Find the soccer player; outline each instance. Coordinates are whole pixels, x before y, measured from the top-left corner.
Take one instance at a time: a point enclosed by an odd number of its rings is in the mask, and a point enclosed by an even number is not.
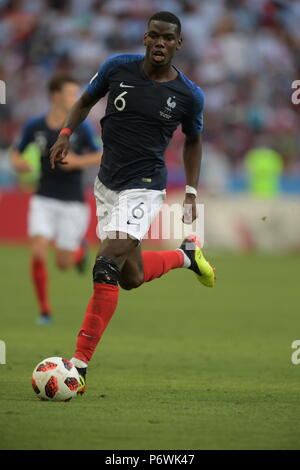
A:
[[[117,306],[119,287],[129,290],[161,276],[171,269],[186,267],[194,271],[199,281],[210,288],[214,285],[214,270],[206,260],[195,237],[186,238],[179,249],[171,251],[152,252],[148,251],[142,252],[140,242],[149,229],[151,222],[165,199],[166,175],[164,152],[175,129],[180,123],[185,136],[183,154],[186,183],[184,206],[191,208],[192,220],[196,219],[196,198],[201,156],[201,133],[203,125],[203,91],[172,65],[173,56],[182,44],[180,20],[170,12],[158,12],[148,20],[148,29],[144,36],[145,55],[118,55],[110,57],[103,63],[83,94],[73,107],[57,141],[51,149],[51,159],[52,167],[65,160],[68,151],[71,134],[86,117],[93,106],[108,92],[108,102],[105,115],[101,121],[104,150],[98,177],[95,183],[95,194],[99,217],[101,245],[93,270],[93,294],[89,302],[77,341],[75,354],[72,360],[82,377],[81,393],[86,389],[84,383],[87,366],[92,357],[96,347]]]
[[[22,153],[29,143],[33,142],[38,146],[41,157],[41,172],[36,193],[31,199],[28,220],[28,232],[31,239],[32,256],[31,261],[31,274],[39,306],[40,314],[38,318],[38,324],[47,324],[52,322],[51,308],[48,296],[48,280],[46,262],[46,256],[50,241],[55,241],[56,259],[56,264],[59,269],[66,270],[75,264],[80,272],[84,267],[86,256],[86,246],[82,240],[87,228],[89,217],[88,207],[84,200],[82,184],[82,170],[90,166],[99,164],[101,156],[99,145],[91,125],[86,121],[81,123],[70,139],[70,148],[64,164],[59,164],[53,172],[50,165],[49,154],[50,149],[56,140],[69,111],[78,98],[79,92],[79,84],[70,76],[56,75],[48,82],[48,87],[50,99],[50,108],[46,115],[30,119],[22,129],[21,136],[12,153],[11,158],[13,167],[19,172],[27,172],[31,169],[26,159],[22,158]]]

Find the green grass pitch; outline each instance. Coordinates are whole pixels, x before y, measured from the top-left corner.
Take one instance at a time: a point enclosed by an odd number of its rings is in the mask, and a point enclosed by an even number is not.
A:
[[[1,269],[0,339],[5,341],[7,349],[7,365],[0,365],[0,397],[1,449],[300,449],[300,366],[291,364],[292,340],[300,339],[299,316],[299,257],[285,256],[211,254],[208,258],[216,264],[218,281],[215,289],[208,289],[199,284],[192,273],[184,269],[173,271],[161,278],[130,292],[121,291],[118,308],[95,354],[89,370],[87,394],[66,403],[40,402],[31,388],[31,372],[40,360],[53,355],[71,357],[76,337],[91,290],[90,272],[81,277],[75,272],[61,273],[56,271],[50,256],[51,293],[55,316],[55,324],[44,327],[35,326],[36,307],[27,270],[29,253],[26,247],[0,247]]]

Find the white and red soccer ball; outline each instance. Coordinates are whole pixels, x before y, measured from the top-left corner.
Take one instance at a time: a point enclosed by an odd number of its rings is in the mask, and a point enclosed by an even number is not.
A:
[[[32,386],[38,397],[43,400],[54,401],[68,401],[75,396],[80,385],[80,381],[78,372],[74,365],[67,359],[59,357],[50,357],[40,362],[35,368],[32,375]]]

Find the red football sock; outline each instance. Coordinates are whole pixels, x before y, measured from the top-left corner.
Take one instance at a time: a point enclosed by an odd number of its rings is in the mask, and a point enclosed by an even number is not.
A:
[[[48,300],[48,278],[47,273],[46,264],[44,260],[37,259],[33,257],[31,261],[31,275],[32,279],[35,289],[41,313],[50,313],[51,309]]]
[[[158,278],[172,269],[178,268],[183,266],[184,261],[184,257],[182,252],[178,250],[174,250],[172,251],[146,251],[142,253],[143,262],[144,264],[144,277],[143,282],[148,282],[156,278]]]
[[[94,293],[89,302],[81,329],[78,335],[74,357],[88,363],[91,359],[98,343],[116,309],[118,300],[118,294],[119,290],[118,286],[107,284],[98,284],[94,283]]]

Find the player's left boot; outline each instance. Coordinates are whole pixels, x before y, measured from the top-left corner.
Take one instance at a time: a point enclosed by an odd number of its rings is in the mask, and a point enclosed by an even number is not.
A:
[[[180,248],[189,259],[191,263],[189,267],[196,275],[198,280],[204,285],[208,287],[213,287],[215,282],[215,271],[209,263],[204,257],[199,239],[194,235],[190,235],[184,239],[180,247]]]
[[[80,245],[83,252],[81,258],[80,256],[80,260],[75,263],[75,266],[77,270],[80,274],[82,274],[86,271],[88,258],[88,244],[86,240],[82,240],[81,245]]]
[[[87,369],[86,368],[82,368],[76,367],[77,370],[79,374],[80,384],[77,391],[77,395],[83,395],[84,392],[85,394],[86,388],[86,373]]]

